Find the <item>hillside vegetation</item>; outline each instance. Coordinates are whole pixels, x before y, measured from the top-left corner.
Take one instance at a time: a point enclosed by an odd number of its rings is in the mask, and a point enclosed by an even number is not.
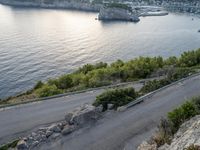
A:
[[[18,99],[22,98],[24,99],[28,97],[29,98],[43,97],[50,96],[63,93],[91,88],[104,86],[122,82],[134,81],[151,77],[152,76],[166,75],[171,76],[170,78],[170,82],[189,75],[195,71],[196,71],[200,62],[200,49],[196,50],[185,52],[178,58],[174,56],[164,59],[160,56],[156,57],[141,57],[130,60],[126,62],[122,61],[123,60],[118,60],[110,64],[105,63],[101,62],[94,64],[87,64],[81,67],[74,72],[70,74],[66,74],[54,79],[50,79],[45,82],[39,81],[34,87],[34,88],[22,94],[17,96]],[[154,82],[161,82],[153,85],[155,86],[153,88],[150,81],[147,87],[142,88],[144,93],[148,92],[150,87],[150,90],[160,88],[159,84],[167,84],[169,81],[151,81]],[[1,103],[9,103],[9,101],[13,99],[13,96],[4,101],[1,101]]]
[[[172,72],[173,76],[175,74],[178,76],[187,76],[194,69],[190,67],[196,66],[200,64],[200,49],[194,51],[184,52],[180,58],[174,57],[169,57],[168,59],[164,59],[161,57],[141,57],[131,60],[127,62],[123,62],[122,60],[118,60],[114,62],[109,65],[106,63],[101,62],[93,65],[91,64],[87,64],[77,70],[73,73],[64,75],[59,77],[55,79],[49,79],[45,84],[40,81],[37,83],[32,92],[36,92],[39,97],[50,96],[56,94],[63,93],[68,91],[72,91],[89,88],[98,87],[111,84],[120,82],[124,82],[147,78],[153,73],[160,69],[167,68],[173,66]]]

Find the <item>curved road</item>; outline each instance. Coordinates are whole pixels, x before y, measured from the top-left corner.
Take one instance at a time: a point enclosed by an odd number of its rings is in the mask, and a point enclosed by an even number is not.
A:
[[[105,117],[97,122],[93,127],[80,130],[77,131],[68,136],[64,137],[53,143],[44,144],[40,149],[43,150],[106,150],[135,150],[137,146],[151,134],[155,129],[161,117],[166,116],[167,113],[185,101],[189,98],[200,95],[200,76],[196,76],[186,80],[185,81],[172,86],[156,94],[144,102],[129,109],[124,112],[112,112],[108,113]]]
[[[25,135],[35,129],[42,125],[48,124],[54,122],[62,120],[64,120],[64,117],[65,113],[71,111],[85,103],[92,103],[95,99],[97,95],[101,94],[104,90],[105,89],[98,89],[100,90],[96,90],[83,93],[56,98],[49,100],[32,103],[15,106],[9,108],[1,109],[0,110],[0,145],[12,140],[16,138],[17,137]],[[135,88],[137,90],[141,88],[142,84],[140,83],[135,83],[126,86],[131,86]]]

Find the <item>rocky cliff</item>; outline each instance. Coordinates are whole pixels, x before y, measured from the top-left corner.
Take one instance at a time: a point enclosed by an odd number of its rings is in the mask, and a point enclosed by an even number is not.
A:
[[[197,116],[193,118],[181,125],[180,129],[178,131],[175,135],[170,145],[166,144],[165,145],[158,148],[157,147],[155,143],[153,144],[148,144],[147,142],[143,142],[138,148],[138,150],[199,150],[200,148],[200,115]]]
[[[186,149],[192,145],[196,146],[200,146],[200,117],[199,115],[195,117],[186,122],[181,126],[179,130],[174,137],[174,138],[171,144],[169,145],[165,145],[163,148],[161,146],[160,150],[161,148],[164,150],[181,150]]]
[[[134,14],[128,10],[120,8],[118,8],[112,7],[114,8],[106,7],[101,7],[98,17],[99,20],[120,20],[131,21],[135,22],[139,21],[139,17],[135,14]]]

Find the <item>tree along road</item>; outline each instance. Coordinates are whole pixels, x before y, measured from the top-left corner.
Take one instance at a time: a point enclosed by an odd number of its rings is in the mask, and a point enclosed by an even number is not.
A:
[[[104,150],[133,150],[144,140],[150,136],[155,129],[160,120],[162,116],[166,116],[167,113],[185,101],[189,98],[200,95],[200,76],[196,76],[179,83],[157,93],[150,98],[139,104],[123,112],[108,112],[103,119],[99,120],[96,124],[89,128],[85,128],[77,131],[69,135],[70,136],[63,137],[55,142],[45,144],[40,147],[41,150]]]
[[[103,89],[98,89],[100,90],[91,91],[83,93],[56,98],[49,100],[32,103],[27,104],[19,105],[12,107],[4,108],[0,109],[0,145],[8,142],[20,136],[26,135],[28,133],[42,125],[62,120],[64,120],[64,117],[65,113],[71,111],[85,103],[92,103],[95,99],[96,96],[100,94],[105,90]],[[135,89],[137,90],[141,88],[142,84],[140,83],[136,83],[132,85]],[[128,85],[126,86],[132,86],[130,85]]]

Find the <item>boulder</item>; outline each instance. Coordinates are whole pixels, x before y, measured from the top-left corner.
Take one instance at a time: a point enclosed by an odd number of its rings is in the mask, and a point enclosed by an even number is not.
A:
[[[168,144],[164,144],[164,145],[158,148],[158,150],[166,150],[170,147],[169,146]]]
[[[52,124],[52,125],[48,127],[48,130],[58,133],[62,131],[61,130],[58,124]]]
[[[149,144],[149,143],[145,141],[140,145],[138,146],[137,150],[157,150],[157,146],[154,142],[154,144]]]
[[[107,109],[109,110],[113,109],[114,105],[115,104],[107,104]]]
[[[81,126],[97,119],[100,115],[96,110],[96,108],[94,106],[86,104],[86,105],[83,106],[78,108],[78,109],[73,112],[73,115],[70,121],[70,124],[73,124],[77,126]]]
[[[62,131],[64,127],[67,123],[63,122],[62,123],[58,123],[58,126]]]
[[[28,150],[28,146],[26,142],[24,140],[20,140],[17,144],[17,150]]]
[[[61,133],[63,134],[61,135],[68,135],[69,134],[75,130],[75,126],[71,125],[66,125],[63,129]]]
[[[49,138],[53,133],[53,131],[49,130],[47,130],[46,133],[46,137]]]
[[[71,118],[72,120],[73,113],[71,111],[69,114],[68,112],[65,116],[65,121],[68,123],[70,123]]]
[[[96,111],[100,113],[103,111],[103,105],[98,105],[100,106],[96,107]]]
[[[46,132],[48,128],[44,127],[42,127],[38,129],[39,131]]]
[[[122,112],[126,110],[126,107],[124,106],[120,106],[122,107],[118,107],[117,110],[118,112]]]
[[[37,141],[34,141],[31,145],[32,148],[38,145],[39,143],[39,141],[35,140]]]
[[[59,133],[53,133],[50,137],[51,140],[55,140],[61,137],[61,134]]]

